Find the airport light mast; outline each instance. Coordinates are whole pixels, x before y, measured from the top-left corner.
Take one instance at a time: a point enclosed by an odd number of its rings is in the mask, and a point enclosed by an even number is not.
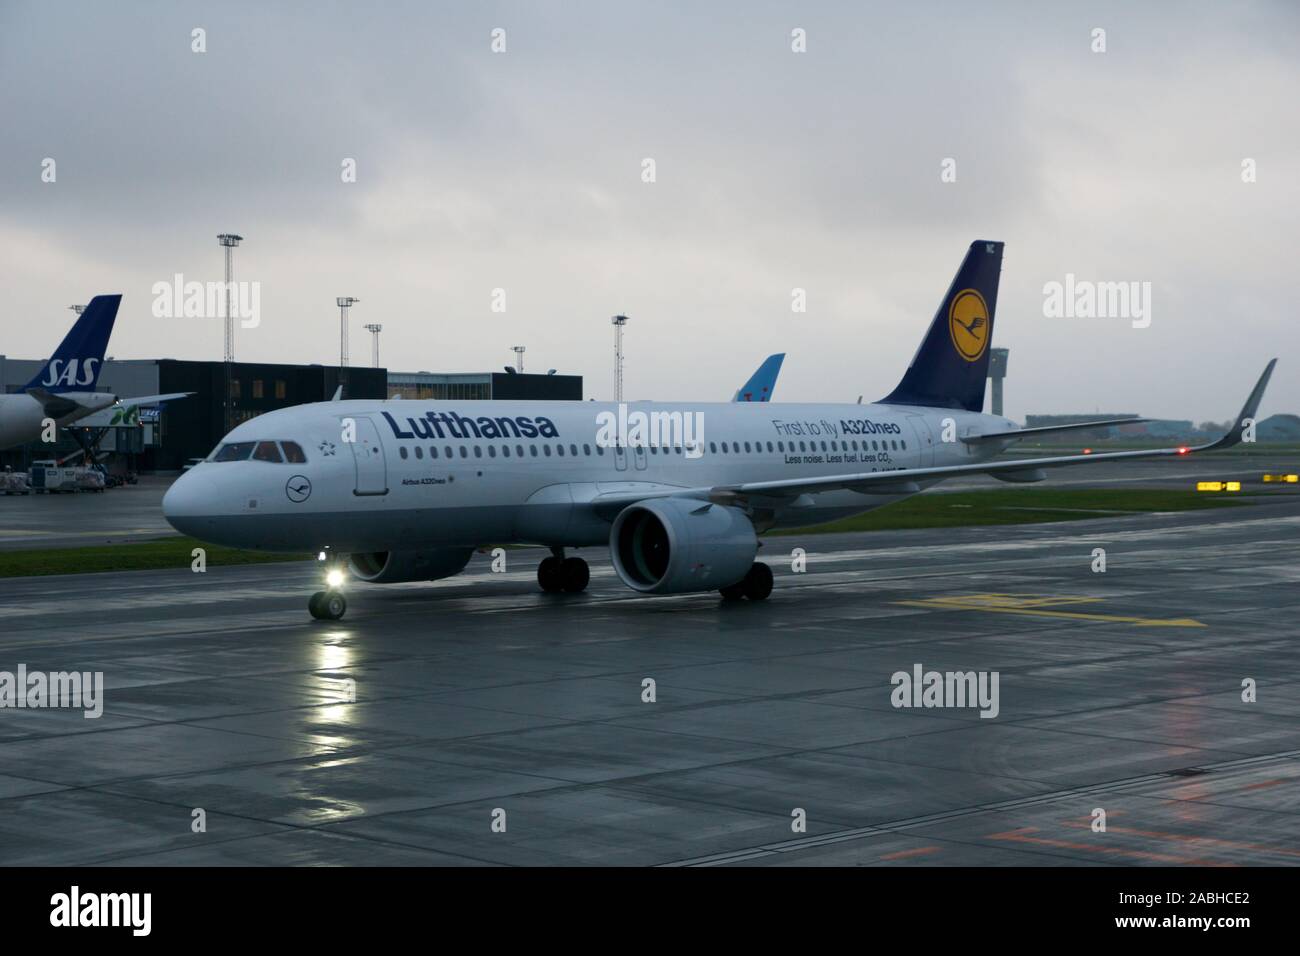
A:
[[[511,349],[516,353],[517,359],[517,372],[522,374],[524,370],[524,361],[523,357],[526,346],[512,346]]]
[[[382,324],[372,323],[364,325],[364,329],[372,333],[373,337],[373,351],[372,355],[373,363],[373,367],[378,368],[380,364],[379,334],[382,330]]]
[[[244,238],[238,234],[223,233],[217,237],[224,250],[225,275],[224,356],[224,396],[223,403],[225,432],[230,431],[233,426],[232,383],[233,379],[234,345],[233,286],[233,251]]]
[[[348,320],[350,307],[361,300],[350,296],[336,297],[336,303],[340,309],[340,362],[339,385],[345,388],[347,381],[347,369],[349,361],[348,348]]]
[[[615,401],[621,403],[623,399],[623,328],[629,320],[626,315],[617,315],[611,318],[611,323],[615,329]]]

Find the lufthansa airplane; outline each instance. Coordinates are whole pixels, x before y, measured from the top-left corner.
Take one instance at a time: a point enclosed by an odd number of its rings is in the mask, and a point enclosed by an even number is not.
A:
[[[0,394],[0,450],[39,440],[47,419],[59,426],[67,426],[120,403],[117,395],[95,391],[122,295],[98,295],[91,300],[55,351],[21,393],[9,395]],[[186,396],[193,393],[172,393],[127,399],[134,406],[151,405]]]
[[[166,518],[180,531],[206,541],[248,549],[320,554],[328,587],[313,594],[308,607],[315,618],[339,619],[348,605],[341,589],[346,577],[377,584],[435,580],[460,573],[477,547],[515,542],[543,545],[552,551],[538,566],[538,584],[546,592],[581,592],[590,580],[587,563],[567,549],[606,546],[618,575],[630,588],[652,595],[718,590],[725,599],[763,600],[772,592],[773,572],[756,558],[759,535],[772,528],[813,525],[889,505],[956,475],[987,474],[1009,482],[1039,482],[1051,467],[1183,454],[1236,445],[1253,418],[1276,360],[1269,362],[1228,434],[1203,446],[1010,460],[992,460],[1020,437],[1132,421],[1125,419],[1050,428],[1020,429],[1007,418],[981,414],[1003,251],[1002,242],[973,242],[905,375],[891,394],[873,404],[507,402],[335,401],[277,410],[243,423],[227,435],[206,461],[177,479],[162,501]]]

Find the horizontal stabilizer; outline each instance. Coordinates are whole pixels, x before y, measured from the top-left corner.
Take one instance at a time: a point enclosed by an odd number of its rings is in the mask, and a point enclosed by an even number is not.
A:
[[[80,418],[112,405],[117,400],[115,395],[105,393],[83,392],[61,392],[56,394],[43,387],[28,387],[25,392],[41,404],[43,413],[47,417],[60,422],[71,417]]]

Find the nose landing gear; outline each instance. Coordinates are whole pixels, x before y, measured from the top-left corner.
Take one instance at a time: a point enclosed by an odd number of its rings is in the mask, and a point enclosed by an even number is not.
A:
[[[537,574],[539,586],[546,593],[579,593],[585,590],[590,580],[589,566],[584,559],[564,556],[563,549],[555,548],[552,555],[539,564]]]
[[[347,602],[342,592],[335,590],[315,592],[309,600],[308,609],[314,619],[323,620],[340,620],[346,612]]]
[[[347,577],[347,572],[344,566],[345,560],[342,556],[323,551],[319,561],[327,568],[324,576],[328,590],[316,591],[309,600],[308,609],[313,618],[319,620],[340,620],[346,612],[347,601],[340,588]]]

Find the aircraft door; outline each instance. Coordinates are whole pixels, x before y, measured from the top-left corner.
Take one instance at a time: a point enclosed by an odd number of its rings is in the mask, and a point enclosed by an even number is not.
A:
[[[915,459],[916,463],[915,467],[932,467],[935,461],[934,436],[932,428],[924,416],[918,415],[908,415],[908,420],[911,424],[915,437],[918,452]]]
[[[383,495],[388,493],[385,455],[377,427],[370,418],[363,416],[355,416],[355,440],[351,443],[355,466],[355,482],[354,495]]]

